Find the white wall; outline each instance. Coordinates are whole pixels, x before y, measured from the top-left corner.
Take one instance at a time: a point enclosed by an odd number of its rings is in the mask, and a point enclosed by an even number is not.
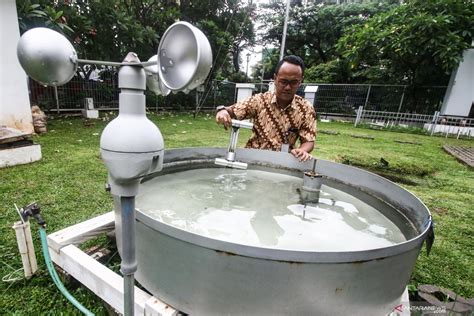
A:
[[[456,70],[452,73],[448,87],[444,98],[443,105],[440,111],[441,115],[468,116],[474,99],[474,49],[467,49],[463,55],[463,59]]]
[[[26,74],[21,67],[16,56],[16,45],[20,37],[15,0],[0,0],[0,98],[0,126],[5,126],[18,129],[26,133],[33,133],[32,119],[29,99]]]

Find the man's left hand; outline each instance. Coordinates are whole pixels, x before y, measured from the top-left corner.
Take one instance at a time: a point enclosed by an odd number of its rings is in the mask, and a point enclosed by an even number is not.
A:
[[[291,154],[296,158],[303,162],[308,160],[313,158],[312,157],[308,152],[307,152],[299,148],[297,148],[291,150]]]

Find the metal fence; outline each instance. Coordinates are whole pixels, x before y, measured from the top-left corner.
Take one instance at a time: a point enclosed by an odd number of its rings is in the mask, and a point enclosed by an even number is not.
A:
[[[341,115],[354,117],[357,110],[361,105],[366,110],[403,113],[431,114],[440,109],[446,87],[411,87],[400,85],[351,84],[337,84],[303,83],[298,90],[297,94],[304,96],[305,86],[319,86],[313,103],[319,115]],[[71,81],[60,87],[45,87],[32,80],[29,81],[31,103],[38,105],[46,111],[77,111],[85,108],[85,98],[92,98],[95,108],[101,110],[118,109],[118,75],[116,67],[103,66],[94,70],[94,76],[84,74],[84,68],[89,70],[91,66],[85,66],[75,75]],[[195,90],[186,95],[182,93],[172,94],[166,97],[157,96],[150,91],[146,91],[148,110],[156,110],[191,111],[212,109],[221,104],[233,104],[236,100],[236,84],[232,82],[215,80],[210,82],[206,82],[201,90]],[[255,83],[254,93],[268,91],[269,83],[265,82]]]
[[[425,123],[429,123],[433,121],[434,115],[422,114],[417,114],[398,112],[389,112],[381,111],[365,110],[362,106],[358,108],[355,124],[356,126],[361,123],[367,123],[374,126],[386,127],[398,125],[403,125],[415,127],[423,127]]]
[[[119,92],[118,85],[118,76],[116,67],[105,66],[95,71],[101,75],[94,76],[90,80],[82,71],[78,71],[74,77],[67,84],[57,87],[46,87],[31,79],[29,81],[30,98],[31,104],[39,105],[43,109],[47,111],[77,111],[85,108],[85,98],[92,98],[95,107],[102,110],[118,108],[118,96]]]
[[[412,127],[423,128],[428,131],[431,135],[438,134],[442,134],[446,136],[451,135],[456,135],[458,139],[461,136],[474,137],[474,119],[461,117],[441,115],[439,111],[435,111],[433,115],[396,112],[391,112],[367,110],[360,106],[358,109],[354,125],[366,124],[374,128]]]
[[[304,91],[307,86],[318,86],[314,101],[314,105],[319,116],[334,115],[354,119],[356,125],[365,123],[377,128],[390,128],[395,126],[425,128],[433,134],[451,134],[474,136],[474,119],[446,116],[441,116],[438,111],[441,107],[446,87],[411,87],[399,85],[353,84],[333,84],[303,83],[297,91],[297,95],[304,96]],[[103,110],[118,110],[118,99],[119,93],[117,67],[104,66],[95,70],[93,76],[79,71],[69,83],[59,87],[45,87],[33,80],[29,79],[30,96],[31,104],[39,105],[43,110],[51,112],[74,111],[80,111],[86,107],[86,99],[93,99],[94,109]],[[166,96],[158,96],[149,90],[145,91],[147,108],[151,111],[199,111],[213,110],[216,106],[233,104],[237,99],[236,83],[225,81],[214,80],[205,83],[202,87],[187,94],[179,93]],[[254,94],[269,91],[269,82],[255,83]]]
[[[315,105],[319,113],[334,114],[355,115],[355,111],[361,106],[368,110],[378,111],[399,112],[426,114],[430,114],[440,109],[446,89],[446,87],[410,87],[402,85],[355,84],[316,84],[305,84],[308,85],[318,85],[315,101]]]

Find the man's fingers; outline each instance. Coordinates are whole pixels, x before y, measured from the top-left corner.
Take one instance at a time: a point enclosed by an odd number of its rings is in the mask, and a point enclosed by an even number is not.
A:
[[[295,158],[299,159],[300,161],[304,162],[312,158],[312,157],[310,154],[303,150],[297,149],[293,149],[291,152]]]
[[[231,117],[226,113],[220,113],[224,111],[222,111],[216,115],[216,120],[217,124],[223,124],[225,130],[227,130],[227,128],[231,126]]]
[[[303,154],[302,151],[301,151],[297,149],[293,149],[291,152],[295,158],[298,158]]]
[[[224,129],[226,130],[231,126],[231,122],[225,120],[223,123]]]
[[[301,159],[303,161],[307,161],[312,158],[310,154],[306,152],[303,153],[305,153]]]

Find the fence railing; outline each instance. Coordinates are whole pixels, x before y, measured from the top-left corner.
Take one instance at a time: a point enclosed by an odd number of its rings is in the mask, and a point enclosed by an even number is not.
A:
[[[425,87],[411,87],[403,85],[356,84],[320,84],[316,83],[307,85],[317,85],[318,89],[315,100],[315,105],[319,113],[338,114],[354,115],[354,112],[361,106],[368,110],[395,112],[402,112],[424,114],[430,114],[440,109],[441,107],[446,88],[441,86]]]
[[[117,67],[105,66],[93,72],[95,76],[85,75],[81,69],[76,74],[69,82],[62,86],[56,87],[46,87],[31,79],[29,81],[30,98],[31,104],[39,105],[43,109],[49,111],[79,111],[85,108],[85,98],[92,98],[96,108],[101,110],[118,108],[118,93],[119,95]]]
[[[355,125],[366,123],[379,127],[406,126],[424,127],[433,133],[441,133],[473,136],[474,132],[474,120],[464,118],[448,116],[441,116],[438,111],[441,107],[446,88],[441,86],[425,87],[412,87],[401,85],[355,84],[303,83],[297,91],[297,95],[304,96],[304,89],[309,85],[319,86],[313,103],[319,115],[338,115],[355,118]],[[74,76],[71,81],[61,87],[45,87],[33,80],[29,79],[30,97],[31,104],[39,105],[43,110],[56,112],[67,111],[80,111],[86,107],[86,99],[93,100],[94,108],[100,110],[118,110],[118,72],[116,67],[106,66],[94,70],[93,75],[83,73],[85,69],[92,69],[86,66]],[[170,95],[166,97],[156,95],[149,90],[145,91],[147,108],[152,111],[197,111],[214,109],[218,105],[228,105],[236,102],[237,93],[235,82],[214,80],[205,83],[202,87],[187,94],[179,93]],[[257,82],[253,93],[267,92],[269,88],[269,82]]]
[[[318,114],[322,115],[327,114],[350,116],[355,117],[355,113],[361,105],[365,110],[404,113],[431,114],[440,109],[446,87],[411,87],[400,85],[354,84],[303,83],[298,90],[299,95],[304,96],[305,87],[309,85],[318,86],[314,104]],[[32,80],[29,81],[31,103],[38,105],[46,111],[78,111],[84,109],[86,98],[92,98],[94,107],[99,110],[117,109],[119,92],[117,67],[105,66],[95,69],[89,64],[80,69],[70,82],[60,87],[45,87]],[[172,94],[166,97],[158,96],[147,90],[146,99],[148,109],[153,110],[196,111],[212,109],[221,104],[227,105],[236,102],[236,84],[232,82],[214,80],[205,84],[201,90],[195,90],[186,95],[182,93]],[[268,91],[269,82],[257,82],[253,93]],[[90,70],[86,75],[84,69],[94,69],[91,76]]]
[[[360,124],[367,124],[375,128],[409,127],[414,127],[423,128],[428,131],[431,135],[437,134],[454,135],[472,137],[474,136],[474,119],[461,117],[441,115],[439,111],[436,111],[433,115],[397,112],[391,112],[367,110],[360,106],[356,114],[356,118],[354,124],[356,126]]]

